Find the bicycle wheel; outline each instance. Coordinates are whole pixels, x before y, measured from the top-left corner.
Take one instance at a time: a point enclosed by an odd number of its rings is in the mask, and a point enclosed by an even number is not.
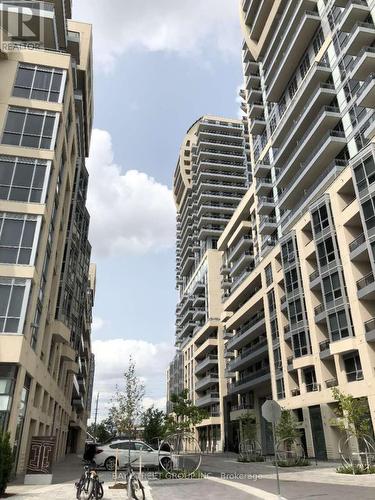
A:
[[[96,494],[95,499],[97,500],[101,500],[103,498],[104,494],[104,492],[102,484],[98,481],[96,481]]]
[[[138,500],[145,500],[145,495],[143,486],[141,482],[138,478],[134,477],[132,477],[130,483],[131,491],[133,499]]]

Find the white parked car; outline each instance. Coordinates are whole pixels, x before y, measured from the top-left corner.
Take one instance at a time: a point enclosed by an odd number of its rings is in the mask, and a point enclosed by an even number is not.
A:
[[[106,470],[111,471],[115,470],[116,456],[116,452],[118,459],[118,468],[124,468],[129,461],[129,447],[130,449],[130,459],[132,466],[136,468],[139,464],[141,459],[142,467],[159,467],[160,464],[169,471],[172,467],[172,461],[168,452],[164,451],[159,452],[140,440],[128,440],[120,439],[118,440],[114,440],[109,443],[101,445],[97,445],[96,451],[94,459],[98,467],[105,467]]]

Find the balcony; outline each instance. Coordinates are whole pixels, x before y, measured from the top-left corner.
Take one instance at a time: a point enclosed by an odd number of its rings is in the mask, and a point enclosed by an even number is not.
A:
[[[234,246],[230,248],[230,251],[228,255],[228,260],[231,261],[237,258],[238,255],[245,250],[250,248],[253,244],[253,241],[250,235],[248,235],[244,234]]]
[[[249,267],[250,263],[254,262],[254,255],[252,250],[247,250],[243,252],[243,253],[234,264],[231,269],[231,276],[233,277],[240,274],[244,267]]]
[[[321,385],[315,382],[310,383],[306,384],[306,392],[316,392],[321,391]]]
[[[372,318],[364,323],[365,331],[365,335],[367,342],[375,342],[375,318]]]
[[[250,8],[246,17],[246,24],[250,25],[250,36],[252,40],[258,41],[264,28],[265,23],[270,12],[273,4],[273,0],[261,0],[261,2],[258,1],[258,7],[256,11],[255,16],[252,17],[250,13]]]
[[[320,304],[314,308],[315,323],[319,323],[325,320],[326,316],[324,304]]]
[[[229,384],[228,389],[229,394],[241,393],[249,391],[249,390],[270,380],[270,372],[269,368],[265,368],[255,372],[250,375],[246,376],[235,382],[231,384]]]
[[[357,102],[358,106],[369,108],[375,108],[375,73],[371,73],[366,79],[357,94]]]
[[[74,409],[78,412],[79,412],[83,411],[85,407],[83,397],[81,396],[79,397],[74,397],[72,400],[72,405]]]
[[[267,101],[278,102],[303,55],[306,51],[316,30],[320,23],[320,18],[317,12],[306,11],[303,17],[298,25],[294,34],[291,39],[288,38],[289,32],[287,32],[280,44],[279,49],[275,58],[277,62],[278,66],[267,74],[273,79],[268,79]]]
[[[288,215],[281,220],[281,225],[284,235],[288,230],[292,226],[296,219],[300,217],[307,211],[309,206],[316,200],[337,177],[344,169],[347,165],[347,162],[343,160],[335,160],[327,169],[323,171],[315,181],[310,185],[308,189],[304,191],[304,196],[299,199],[296,204],[293,205],[293,209],[288,214]]]
[[[231,289],[232,293],[234,292],[236,288],[240,286],[243,282],[249,275],[252,271],[253,271],[254,267],[249,267],[245,269],[244,272],[237,277],[238,276],[233,277],[233,281]]]
[[[273,184],[272,180],[269,178],[257,178],[256,181],[256,193],[258,196],[262,195],[267,194],[272,190]]]
[[[207,388],[214,384],[218,384],[219,382],[219,377],[217,373],[213,374],[209,374],[196,382],[195,385],[195,389],[196,391],[208,389]]]
[[[256,163],[254,167],[254,176],[258,178],[259,177],[265,177],[270,178],[271,167],[270,162],[264,159],[261,161]]]
[[[224,276],[221,282],[221,285],[222,289],[230,289],[232,284],[232,278],[228,276]]]
[[[284,156],[284,148],[280,150],[278,155],[275,161],[275,165],[280,164],[285,164],[285,167],[281,170],[277,180],[279,186],[288,186],[297,166],[297,171],[301,164],[304,165],[304,163],[309,156],[310,152],[314,150],[326,137],[327,132],[333,129],[339,123],[341,116],[340,109],[330,106],[324,106],[319,114],[314,120],[303,135],[299,140],[294,150],[287,157],[287,162]]]
[[[249,404],[244,404],[240,405],[232,406],[230,413],[230,421],[234,421],[239,420],[250,413],[255,417],[254,406],[254,405],[247,403]]]
[[[210,405],[214,404],[220,403],[220,394],[217,392],[213,392],[199,398],[195,401],[196,406],[199,407],[212,406]]]
[[[261,216],[260,218],[259,231],[260,233],[265,234],[270,234],[274,233],[277,228],[277,221],[276,217],[266,216]]]
[[[291,391],[291,395],[292,397],[296,397],[300,395],[300,389],[298,388],[293,389]]]
[[[358,298],[360,299],[367,300],[373,300],[375,297],[375,281],[374,276],[372,272],[371,272],[356,282]]]
[[[287,358],[287,368],[288,372],[293,371],[294,369],[294,356],[292,355]]]
[[[327,339],[320,342],[319,343],[319,353],[320,359],[325,359],[331,356],[331,354],[330,347],[331,343],[329,339]]]
[[[224,329],[223,335],[223,339],[225,340],[229,340],[233,338],[235,334],[233,333],[235,332]]]
[[[275,207],[275,202],[273,197],[261,196],[258,199],[258,213],[262,215],[267,213],[267,215],[273,211]]]
[[[337,378],[333,378],[325,381],[326,388],[330,389],[338,386],[338,383]]]
[[[218,356],[216,355],[210,355],[200,362],[196,364],[195,371],[196,375],[216,366],[217,368],[218,362]]]
[[[263,115],[264,113],[264,106],[263,101],[255,101],[251,103],[251,104],[248,111],[248,114],[251,120],[252,119],[257,118]]]
[[[370,13],[370,9],[368,5],[366,0],[349,0],[344,9],[340,18],[337,23],[339,30],[345,32],[349,32],[353,29],[354,25],[358,22],[362,22],[366,20]]]
[[[349,36],[345,45],[344,49],[348,55],[357,56],[360,51],[364,47],[371,46],[375,40],[375,28],[374,24],[370,23],[362,22],[357,22],[354,26]]]
[[[238,371],[243,369],[247,366],[263,356],[268,353],[268,344],[266,338],[246,349],[244,349],[242,353],[234,359],[228,364],[228,368],[233,372]]]
[[[251,119],[250,124],[250,129],[249,127],[250,134],[255,135],[261,135],[264,131],[266,126],[266,122],[264,117],[260,117]]]
[[[360,235],[352,241],[349,245],[350,256],[351,260],[361,260],[362,256],[367,254],[367,251],[366,238],[364,233]]]
[[[356,80],[363,81],[367,79],[369,75],[373,73],[375,62],[375,47],[367,47],[362,49],[359,53],[357,58],[351,70],[351,77]]]
[[[306,160],[298,165],[297,170],[285,190],[279,198],[280,207],[285,208],[293,208],[293,204],[299,200],[300,194],[311,187],[311,183],[320,176],[325,169],[327,164],[336,163],[335,157],[339,154],[346,144],[345,133],[332,130],[326,134],[322,140]],[[292,170],[289,168],[288,178]],[[287,181],[283,177],[282,182]]]
[[[265,322],[264,311],[254,316],[249,322],[245,324],[239,329],[237,331],[235,335],[231,340],[227,342],[227,349],[230,350],[239,349],[243,347],[250,342],[251,338],[265,330]]]

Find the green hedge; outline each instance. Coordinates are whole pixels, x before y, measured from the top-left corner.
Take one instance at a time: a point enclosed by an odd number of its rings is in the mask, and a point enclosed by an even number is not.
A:
[[[0,432],[0,495],[4,495],[10,478],[13,464],[12,451],[10,443],[10,437],[9,433]]]

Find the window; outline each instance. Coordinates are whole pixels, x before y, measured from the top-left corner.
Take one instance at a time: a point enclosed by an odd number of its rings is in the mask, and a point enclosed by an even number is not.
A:
[[[272,290],[267,294],[268,298],[269,314],[271,315],[275,313],[276,311],[276,304],[274,290]]]
[[[22,333],[25,313],[30,287],[30,280],[5,278],[0,278],[0,333]]]
[[[335,253],[334,248],[333,241],[332,237],[330,237],[325,240],[317,245],[318,256],[320,267],[324,267],[325,266],[329,263],[335,260]]]
[[[291,293],[295,290],[299,288],[299,286],[298,275],[296,267],[291,270],[286,272],[285,275],[285,279],[286,289],[287,293]]]
[[[315,36],[313,42],[313,47],[315,55],[317,55],[320,49],[324,42],[324,36],[321,27]]]
[[[347,317],[345,310],[342,310],[329,315],[328,317],[332,341],[336,341],[349,336],[350,334],[348,322]]]
[[[2,143],[11,145],[35,148],[53,149],[54,145],[54,138],[56,134],[57,126],[57,113],[26,108],[14,107],[9,107],[6,123],[3,135]]]
[[[272,339],[276,339],[279,338],[278,324],[277,319],[276,317],[275,319],[274,319],[270,321],[271,331]]]
[[[271,285],[271,284],[273,280],[272,268],[271,264],[270,264],[266,266],[265,270],[265,274],[266,284],[267,286]]]
[[[295,358],[297,358],[305,355],[308,354],[308,345],[307,336],[305,332],[303,331],[304,332],[300,332],[297,334],[293,335],[292,339],[293,343],[293,349]]]
[[[342,293],[341,284],[339,274],[336,272],[331,275],[323,279],[323,285],[325,301],[327,303],[331,302],[341,297]]]
[[[18,68],[17,75],[13,91],[13,96],[29,99],[35,99],[53,102],[61,102],[63,95],[62,91],[65,80],[65,70],[21,63]]]
[[[276,380],[276,387],[277,395],[277,399],[284,399],[285,397],[285,392],[284,379],[282,378]]]
[[[300,70],[302,79],[304,78],[308,71],[310,67],[310,63],[309,54],[307,53],[304,58],[301,64],[300,65]]]
[[[301,301],[302,300],[299,299],[289,302],[289,320],[291,324],[294,324],[303,320],[302,305]]]
[[[0,199],[15,201],[43,203],[45,200],[50,166],[50,162],[39,159],[31,159],[19,157],[4,156],[0,156]]]
[[[282,245],[282,257],[283,263],[284,265],[295,261],[295,253],[294,249],[293,240],[289,240],[289,241]]]
[[[108,446],[112,449],[127,450],[133,450],[135,449],[134,442],[124,441],[122,442],[117,442],[110,445]]]
[[[346,374],[348,382],[358,381],[359,380],[363,380],[363,373],[360,358],[358,352],[350,354],[344,357],[344,362]]]
[[[0,430],[7,430],[9,416],[10,414],[15,384],[17,376],[17,366],[9,364],[0,364]]]
[[[291,82],[288,88],[288,91],[290,99],[293,99],[294,96],[297,91],[298,87],[297,84],[297,80],[295,76],[294,77]]]
[[[368,188],[375,180],[375,164],[373,156],[369,156],[371,157],[366,158],[362,163],[355,167],[354,172],[359,193],[364,190]]]
[[[329,226],[329,219],[328,214],[327,205],[322,205],[319,209],[312,213],[312,216],[313,226],[315,234],[319,234],[324,229]]]
[[[367,229],[372,229],[375,225],[375,217],[374,202],[374,198],[372,198],[366,202],[362,204],[363,214],[365,219],[365,223],[367,227]]]
[[[278,348],[273,351],[274,359],[275,366],[276,370],[280,370],[282,369],[282,365],[281,354],[280,348]]]
[[[135,450],[140,451],[154,451],[156,450],[152,450],[152,448],[148,446],[144,443],[140,442],[134,442]]]
[[[306,391],[309,392],[315,391],[319,390],[319,387],[317,383],[315,371],[314,367],[310,367],[303,370],[304,378],[306,386]]]
[[[8,213],[0,212],[0,263],[11,264],[24,264],[28,265],[33,263],[36,249],[35,245],[38,235],[36,231],[38,217],[30,215],[13,213]],[[34,246],[34,255],[33,253]]]

